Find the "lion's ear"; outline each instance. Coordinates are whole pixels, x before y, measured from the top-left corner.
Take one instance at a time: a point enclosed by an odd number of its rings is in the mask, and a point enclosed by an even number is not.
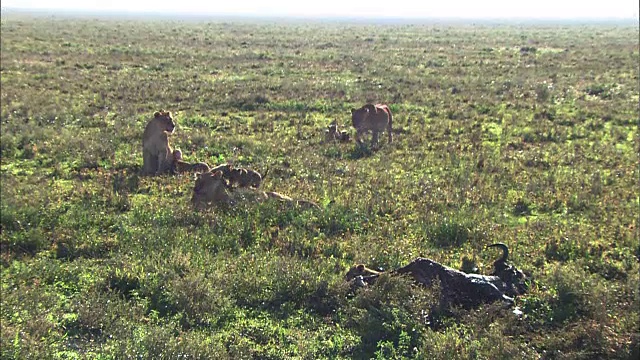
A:
[[[161,112],[160,111],[156,111],[154,114],[154,118],[156,118],[160,116],[161,114]]]

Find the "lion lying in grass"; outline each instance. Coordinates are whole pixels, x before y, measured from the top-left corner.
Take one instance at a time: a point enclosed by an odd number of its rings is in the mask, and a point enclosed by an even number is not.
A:
[[[182,157],[182,153],[180,149],[175,149],[173,152],[173,162],[171,170],[171,173],[189,173],[187,172],[196,173],[205,173],[210,171],[209,166],[205,163],[201,162],[193,163],[185,162]]]
[[[220,171],[221,172],[223,177],[227,182],[230,181],[231,173],[232,169],[233,171],[233,166],[230,164],[226,163],[224,164],[218,165],[215,167],[210,169],[211,172],[214,173],[218,171]]]
[[[232,203],[232,200],[227,190],[227,186],[225,180],[224,181],[222,171],[219,170],[214,172],[209,171],[201,174],[200,173],[196,174],[196,179],[191,200],[193,206],[197,209],[203,209],[213,205],[227,205]]]
[[[267,200],[276,200],[280,202],[305,208],[313,208],[320,209],[319,205],[313,202],[305,200],[294,199],[288,196],[275,192],[269,192],[259,191],[248,188],[241,191],[234,191],[232,196],[228,190],[229,186],[226,182],[222,170],[218,170],[196,175],[196,179],[191,200],[195,209],[203,209],[215,205],[232,205],[237,203],[242,200],[260,202]]]
[[[350,268],[347,273],[346,272],[345,279],[346,281],[350,281],[359,276],[367,277],[370,276],[376,276],[381,274],[381,272],[371,269],[367,267],[363,264],[357,264]]]
[[[241,188],[247,188],[252,187],[258,189],[268,172],[268,168],[264,175],[261,174],[254,170],[242,168],[234,168],[230,170],[228,178],[230,186],[236,185]]]

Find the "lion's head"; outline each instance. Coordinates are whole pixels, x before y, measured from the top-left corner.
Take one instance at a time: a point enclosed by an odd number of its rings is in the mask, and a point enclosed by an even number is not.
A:
[[[358,264],[349,269],[349,270],[345,276],[346,281],[350,281],[358,276],[365,276],[378,275],[381,273],[379,272],[368,268],[363,264]]]
[[[196,173],[196,180],[191,201],[197,207],[211,203],[228,203],[230,199],[225,186],[222,171],[217,171],[213,172],[200,173]]]
[[[156,126],[160,129],[169,133],[173,133],[176,125],[172,117],[170,112],[161,110],[154,113],[154,119],[152,120]]]

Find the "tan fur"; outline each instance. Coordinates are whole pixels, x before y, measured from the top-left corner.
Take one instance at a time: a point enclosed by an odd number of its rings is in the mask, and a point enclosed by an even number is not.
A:
[[[197,209],[201,209],[205,208],[209,205],[230,204],[231,200],[227,191],[222,172],[220,171],[208,172],[200,174],[196,174],[196,179],[191,200],[193,206]]]
[[[299,206],[305,208],[313,208],[320,209],[319,205],[311,201],[298,199],[294,199],[288,196],[275,192],[264,192],[265,198],[268,199],[274,199],[283,202]]]
[[[226,163],[217,166],[209,170],[213,173],[218,172],[216,171],[221,171],[223,175],[223,179],[230,180],[231,172],[233,168],[231,164]]]
[[[174,133],[175,125],[170,112],[166,112],[162,110],[155,113],[153,119],[148,122],[144,130],[142,143],[143,145],[143,174],[150,175],[162,174],[170,171],[173,163],[173,152],[169,144],[168,135]]]
[[[200,162],[195,163],[191,163],[183,161],[182,154],[181,150],[175,149],[173,152],[173,156],[172,173],[185,173],[189,172],[194,173],[205,173],[210,171],[209,167],[206,163]]]
[[[291,197],[275,192],[264,192],[265,198],[270,199],[275,199],[285,201],[294,201]]]
[[[353,126],[356,130],[356,142],[360,143],[362,142],[361,138],[363,134],[369,131],[373,133],[372,143],[377,144],[379,133],[386,130],[388,133],[389,144],[392,142],[392,121],[393,117],[389,108],[387,105],[379,104],[374,105],[370,104],[366,104],[359,109],[351,109]]]
[[[263,179],[262,175],[256,171],[248,169],[240,168],[235,168],[230,171],[229,178],[230,185],[236,185],[242,188],[250,187],[259,188]]]
[[[362,276],[379,275],[382,273],[368,268],[363,264],[358,264],[356,265],[355,265],[351,268],[350,269],[345,276],[346,281],[350,281],[358,276]]]
[[[275,192],[270,192],[256,191],[252,189],[240,190],[234,192],[233,200],[227,190],[227,186],[222,171],[218,170],[201,174],[196,174],[196,180],[191,201],[193,205],[196,209],[202,209],[211,205],[232,204],[238,201],[251,201],[260,202],[272,199],[285,203],[307,208],[320,208],[318,205],[310,201],[293,199],[285,195]]]

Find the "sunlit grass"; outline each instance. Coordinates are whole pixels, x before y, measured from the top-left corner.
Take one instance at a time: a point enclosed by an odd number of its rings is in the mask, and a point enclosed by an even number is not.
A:
[[[1,358],[315,358],[598,358],[629,359],[638,357],[639,281],[638,206],[638,28],[631,27],[603,26],[483,26],[295,24],[54,19],[2,16],[0,160]],[[262,189],[317,202],[321,209],[306,210],[265,203],[199,212],[190,207],[193,176],[140,177],[141,133],[148,118],[158,109],[172,110],[178,126],[170,141],[191,161],[204,161],[211,165],[229,162],[268,173]],[[389,271],[423,255],[457,269],[469,261],[488,274],[497,254],[484,246],[496,242],[509,244],[512,262],[534,278],[530,293],[517,299],[523,318],[490,304],[475,310],[437,309],[438,289],[418,289],[402,278],[383,277],[378,285],[353,293],[342,277],[354,262]],[[394,115],[394,141],[390,145],[382,135],[380,145],[323,142],[323,131],[332,120],[350,131],[350,109],[366,102],[388,103]]]

